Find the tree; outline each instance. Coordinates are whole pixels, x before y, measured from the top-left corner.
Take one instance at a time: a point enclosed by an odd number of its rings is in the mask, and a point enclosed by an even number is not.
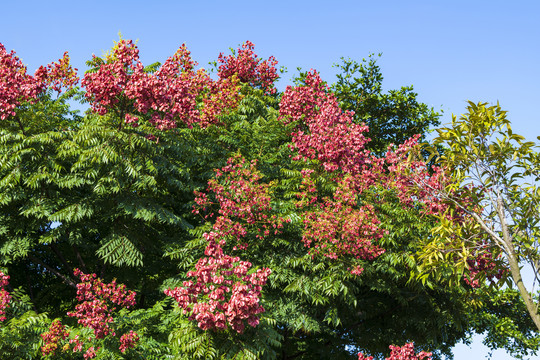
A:
[[[389,144],[401,144],[416,134],[420,134],[423,140],[428,131],[439,125],[440,114],[417,100],[418,94],[413,91],[413,86],[404,86],[397,90],[390,90],[386,93],[383,93],[382,83],[384,78],[378,65],[376,56],[372,53],[368,59],[363,59],[360,63],[354,60],[342,58],[340,64],[335,65],[340,71],[337,76],[337,81],[331,87],[337,98],[343,110],[349,110],[354,112],[354,121],[358,123],[364,122],[369,128],[369,136],[371,140],[366,147],[378,154],[384,154]]]
[[[219,55],[217,79],[197,67],[185,45],[163,63],[142,66],[135,43],[121,39],[103,58],[93,57],[81,82],[84,90],[74,88],[75,70],[69,67],[68,56],[30,76],[13,53],[2,52],[1,82],[26,90],[17,93],[0,92],[3,109],[0,125],[0,250],[2,269],[0,288],[0,315],[6,317],[0,330],[0,350],[14,357],[24,354],[28,358],[53,357],[156,359],[165,357],[214,359],[243,358],[281,359],[350,358],[360,349],[379,354],[387,352],[388,345],[414,342],[420,350],[431,350],[437,359],[472,329],[478,309],[472,306],[479,292],[470,286],[446,287],[447,277],[426,281],[415,276],[420,265],[414,257],[436,224],[427,215],[421,198],[408,196],[399,171],[408,146],[390,148],[383,156],[368,149],[369,127],[355,120],[353,113],[340,108],[338,98],[314,71],[307,73],[304,83],[278,93],[273,84],[277,77],[275,58],[261,59],[254,52],[253,43],[246,42],[234,55]],[[68,99],[86,100],[91,108],[83,116],[69,109]]]
[[[540,203],[538,184],[540,167],[538,145],[525,140],[523,136],[513,133],[510,123],[500,106],[469,102],[467,113],[458,118],[454,116],[450,126],[437,129],[438,134],[433,143],[443,147],[444,151],[437,161],[447,174],[445,181],[431,183],[417,178],[414,185],[448,205],[436,214],[440,224],[426,243],[422,257],[424,269],[439,274],[446,272],[459,277],[465,272],[469,272],[467,281],[473,286],[478,286],[488,277],[494,285],[499,287],[504,283],[516,286],[537,331],[540,331],[540,316],[538,312],[538,302],[534,287],[538,282],[539,259],[538,230]],[[523,268],[529,266],[534,277],[532,287],[527,288],[522,275]],[[500,326],[510,332],[517,328],[509,323]]]

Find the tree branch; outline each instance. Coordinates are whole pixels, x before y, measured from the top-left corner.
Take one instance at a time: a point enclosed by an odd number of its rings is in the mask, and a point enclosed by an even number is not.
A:
[[[508,252],[507,259],[510,266],[510,270],[513,280],[517,287],[530,315],[538,330],[540,331],[540,316],[537,311],[539,307],[534,302],[529,292],[524,285],[519,266],[519,261],[514,250],[513,243],[513,238],[510,236],[504,213],[503,202],[499,193],[497,199],[497,211],[502,227],[502,233],[506,244],[510,251]]]
[[[68,263],[64,257],[58,249],[58,247],[53,243],[52,243],[48,245],[50,246],[50,247],[66,268],[69,272],[70,276],[70,278],[75,279],[73,273],[73,269]]]
[[[448,194],[432,187],[428,185],[424,184],[424,187],[428,187],[433,191],[439,194],[439,196],[451,202],[461,209],[466,213],[473,217],[482,228],[485,231],[489,234],[496,243],[498,245],[505,251],[511,251],[506,246],[505,242],[484,222],[480,216],[474,212],[468,209],[462,205]],[[416,186],[421,187],[420,184],[416,184]]]
[[[41,260],[34,256],[30,254],[29,253],[28,257],[30,260],[42,266],[56,276],[63,280],[63,282],[71,286],[76,288],[76,283],[74,282],[70,279],[66,277],[62,274],[53,268],[46,264]]]
[[[16,114],[14,118],[16,119],[20,129],[25,136],[27,135],[24,129],[24,127],[20,119]]]
[[[80,264],[82,269],[85,273],[88,273],[88,271],[80,253],[76,245],[72,245],[72,249],[73,249]]]

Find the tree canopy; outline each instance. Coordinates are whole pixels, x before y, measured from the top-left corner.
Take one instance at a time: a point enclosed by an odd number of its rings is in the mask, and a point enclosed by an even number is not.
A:
[[[301,81],[280,92],[275,88],[277,59],[260,59],[249,40],[231,55],[219,54],[214,76],[199,67],[184,44],[162,64],[142,65],[134,42],[120,39],[105,56],[92,58],[80,83],[67,55],[30,75],[15,54],[0,47],[0,258],[0,352],[13,358],[180,359],[352,359],[360,352],[393,358],[405,353],[420,357],[450,355],[450,348],[476,330],[491,328],[490,318],[502,314],[516,323],[510,338],[524,354],[538,346],[534,327],[516,291],[492,288],[484,280],[501,268],[496,255],[488,259],[482,251],[467,253],[463,260],[486,266],[457,266],[460,272],[442,271],[436,277],[425,275],[426,244],[432,239],[449,204],[437,194],[411,187],[419,178],[434,186],[443,185],[448,173],[409,156],[431,126],[438,124],[438,114],[420,102],[410,86],[382,95],[382,75],[373,58],[363,65],[345,59],[336,83],[328,87],[315,70],[305,73]],[[83,115],[69,107],[74,100],[90,105]],[[466,229],[458,214],[450,220]]]

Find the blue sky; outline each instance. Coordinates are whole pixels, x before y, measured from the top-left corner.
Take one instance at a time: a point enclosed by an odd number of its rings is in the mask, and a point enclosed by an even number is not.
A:
[[[2,2],[0,20],[0,40],[8,51],[13,49],[31,71],[61,57],[64,51],[69,51],[74,65],[82,72],[86,69],[84,63],[94,52],[97,56],[111,47],[120,30],[125,38],[137,40],[143,63],[162,62],[185,42],[196,60],[203,66],[217,58],[218,54],[247,40],[255,43],[257,53],[265,58],[273,54],[288,71],[278,87],[284,88],[299,66],[305,69],[315,68],[331,83],[336,70],[332,67],[342,56],[360,60],[372,53],[384,53],[379,62],[385,79],[383,85],[386,90],[413,84],[421,101],[445,112],[442,121],[449,122],[452,114],[464,113],[467,100],[500,103],[512,122],[514,131],[534,141],[540,134],[540,116],[537,108],[540,104],[540,1],[413,1],[327,1],[207,1],[126,1],[18,1]],[[456,351],[456,359],[482,359],[488,353],[476,340],[471,349],[459,347]],[[505,352],[495,352],[493,360],[509,359]]]

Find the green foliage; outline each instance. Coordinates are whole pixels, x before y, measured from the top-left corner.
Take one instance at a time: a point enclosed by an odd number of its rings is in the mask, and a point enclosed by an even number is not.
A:
[[[487,291],[483,294],[485,311],[476,313],[474,321],[475,323],[475,331],[480,334],[485,334],[484,344],[493,350],[503,348],[510,354],[518,359],[525,359],[532,355],[536,355],[539,347],[540,338],[538,334],[534,329],[534,324],[530,316],[526,316],[514,317],[516,313],[526,314],[527,310],[522,300],[521,301],[519,292],[513,289],[506,289],[502,291]]]
[[[440,114],[436,112],[425,104],[418,101],[418,94],[413,91],[413,86],[402,87],[398,90],[390,90],[384,94],[382,85],[383,77],[375,55],[371,54],[368,59],[363,59],[360,63],[354,60],[342,58],[342,62],[335,66],[341,71],[337,75],[337,81],[332,85],[332,89],[343,109],[354,111],[354,120],[359,123],[366,123],[369,127],[369,136],[371,140],[366,147],[378,154],[384,154],[389,144],[401,144],[414,135],[421,134],[423,139],[430,129],[440,124],[439,120]]]
[[[0,352],[3,357],[15,359],[41,359],[39,351],[41,344],[39,335],[47,330],[50,322],[46,313],[37,313],[34,308],[30,298],[21,288],[17,288],[11,293],[12,299],[10,308],[8,309],[10,318],[0,327]]]
[[[494,299],[484,311],[471,289],[463,286],[446,286],[453,270],[436,277],[423,276],[419,255],[433,238],[434,220],[426,217],[416,208],[404,208],[396,194],[382,183],[363,192],[357,203],[372,204],[386,234],[379,242],[386,252],[374,260],[334,259],[312,255],[302,241],[305,211],[296,205],[302,190],[302,169],[313,169],[314,184],[321,197],[334,195],[339,175],[326,172],[317,160],[297,161],[290,146],[295,124],[284,125],[279,119],[280,94],[265,95],[263,91],[243,84],[239,106],[218,117],[221,123],[203,128],[195,124],[162,131],[151,126],[147,115],[141,116],[138,128],[126,125],[122,115],[133,104],[122,102],[122,111],[98,115],[89,111],[83,116],[69,110],[68,101],[81,99],[81,90],[73,90],[57,98],[45,93],[34,103],[25,103],[17,109],[17,115],[0,123],[0,265],[8,268],[14,298],[8,311],[8,320],[0,325],[0,354],[21,359],[40,358],[41,334],[48,330],[53,319],[60,318],[73,333],[87,335],[92,332],[65,315],[77,305],[74,269],[96,274],[107,282],[115,279],[137,293],[136,308],[119,310],[114,323],[119,335],[134,329],[140,337],[137,347],[120,354],[117,339],[95,340],[99,359],[351,359],[360,348],[382,355],[390,345],[414,341],[417,348],[433,351],[436,358],[449,354],[450,348],[473,329],[490,331],[489,340],[493,346],[529,348],[537,346],[526,321],[509,324],[524,313],[522,304],[515,305],[515,315],[503,306],[514,294],[494,291]],[[255,269],[268,267],[273,271],[262,291],[261,304],[265,309],[257,328],[248,327],[243,334],[230,330],[202,330],[162,291],[182,285],[208,245],[202,234],[212,231],[212,217],[206,219],[193,212],[195,191],[206,191],[208,182],[233,154],[240,154],[248,161],[256,160],[261,183],[268,184],[271,197],[271,214],[289,220],[281,231],[260,239],[252,228],[245,236],[250,246],[235,250],[233,241],[224,245],[225,252],[249,261]],[[380,155],[390,142],[399,143],[417,132],[425,134],[430,126],[438,124],[438,114],[419,102],[411,86],[382,94],[382,73],[373,58],[360,64],[344,59],[337,83],[331,87],[345,110],[355,110],[355,121],[370,125],[370,149]],[[523,241],[522,253],[534,253],[534,242]],[[88,63],[94,70],[106,60],[97,57]],[[351,274],[351,267],[360,265],[365,269],[361,276]],[[538,176],[538,166],[529,165],[527,175]],[[504,342],[503,331],[511,331],[513,342]],[[147,74],[157,71],[158,63],[145,67]],[[494,144],[489,151],[498,152]]]
[[[516,292],[505,291],[494,294],[486,313],[480,316],[480,332],[488,331],[487,342],[493,347],[505,347],[515,355],[521,357],[538,348],[537,332],[530,330],[531,319],[538,331],[540,327],[537,296],[531,292],[538,280],[539,258],[538,235],[539,211],[538,180],[539,156],[538,145],[513,132],[505,113],[500,106],[469,102],[468,112],[460,117],[454,117],[450,126],[437,129],[438,136],[433,143],[444,148],[444,152],[436,161],[448,170],[450,180],[444,189],[436,191],[436,196],[446,200],[451,206],[446,213],[439,216],[439,225],[433,228],[432,235],[425,243],[419,257],[424,278],[429,275],[439,279],[453,279],[454,286],[462,277],[464,272],[471,265],[467,262],[480,246],[488,250],[500,274],[499,280],[492,279],[491,284],[496,288],[506,285],[516,287],[523,302],[515,303],[516,311],[528,313],[529,319],[510,319],[502,304],[510,304],[510,298],[517,298]],[[533,284],[524,284],[522,273],[523,267],[529,267],[534,277]],[[456,222],[452,217],[459,212],[463,214],[464,221]],[[492,313],[493,309],[498,309],[497,316]]]

